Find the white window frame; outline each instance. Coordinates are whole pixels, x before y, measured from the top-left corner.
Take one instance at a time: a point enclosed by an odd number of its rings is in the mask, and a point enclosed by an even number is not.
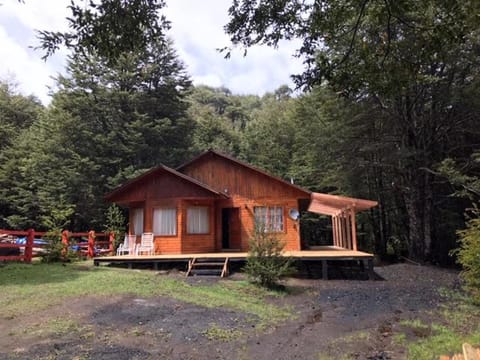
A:
[[[187,234],[191,235],[208,234],[210,233],[210,208],[207,206],[191,206],[187,208]]]
[[[144,231],[144,209],[142,208],[133,208],[131,218],[133,226],[133,231],[134,235],[141,236]]]
[[[282,206],[273,205],[275,206],[255,206],[254,209],[255,222],[257,226],[261,226],[264,232],[273,233],[285,232],[284,209]]]
[[[153,222],[152,220],[153,228],[153,233],[157,236],[177,236],[177,209],[173,207],[157,207],[153,209]],[[167,221],[169,223],[163,223]]]

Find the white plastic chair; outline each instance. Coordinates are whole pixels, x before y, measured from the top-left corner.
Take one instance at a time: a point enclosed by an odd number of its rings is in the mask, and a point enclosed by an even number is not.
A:
[[[136,235],[130,235],[126,234],[125,237],[124,242],[120,244],[118,248],[117,249],[117,256],[124,255],[132,255],[136,254],[136,246],[137,248],[136,241]]]
[[[143,253],[147,253],[147,255],[154,255],[154,234],[152,233],[143,233],[141,237],[141,242],[137,248],[137,255],[142,255]]]

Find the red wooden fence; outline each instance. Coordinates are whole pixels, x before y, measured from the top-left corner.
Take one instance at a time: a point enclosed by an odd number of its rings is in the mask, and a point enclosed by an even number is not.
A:
[[[92,258],[97,255],[113,254],[113,247],[115,236],[113,232],[107,233],[102,232],[98,233],[92,230],[88,232],[79,232],[75,233],[64,230],[62,233],[63,254],[66,255],[69,247],[76,246],[77,251],[80,255]],[[25,231],[4,230],[0,228],[0,235],[26,236],[26,244],[6,243],[0,243],[0,248],[19,249],[23,249],[23,255],[0,256],[0,261],[23,261],[27,263],[31,263],[33,256],[39,256],[41,252],[34,253],[34,248],[44,248],[46,245],[34,243],[35,236],[43,237],[47,232],[36,232],[33,228]],[[88,240],[85,242],[73,241],[86,236]],[[96,240],[102,238],[107,240]]]

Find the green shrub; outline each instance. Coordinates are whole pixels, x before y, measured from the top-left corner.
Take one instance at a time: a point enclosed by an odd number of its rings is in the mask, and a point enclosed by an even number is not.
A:
[[[57,230],[53,230],[48,232],[43,236],[43,240],[47,241],[47,245],[44,247],[44,251],[41,256],[42,262],[50,263],[57,262],[65,260],[62,252],[63,248],[61,232]]]
[[[125,235],[125,229],[126,219],[124,214],[119,206],[113,204],[109,206],[105,214],[106,221],[104,231],[110,233],[108,232],[112,232],[115,234],[113,248],[115,251]]]
[[[49,230],[43,237],[48,243],[44,250],[44,252],[41,257],[43,262],[49,263],[69,260],[77,255],[67,249],[67,253],[63,253],[62,233],[62,229],[66,228],[70,222],[70,218],[74,213],[74,205],[68,205],[62,198],[57,205],[57,207],[51,210],[49,214],[42,216],[42,222]]]
[[[265,287],[271,288],[276,286],[281,278],[292,274],[296,271],[293,265],[293,259],[288,257],[282,256],[284,247],[284,243],[274,236],[266,232],[259,226],[257,226],[253,236],[249,242],[249,252],[246,265],[244,270],[251,281]]]
[[[467,290],[471,293],[474,301],[480,305],[480,213],[479,209],[474,209],[473,215],[467,223],[467,228],[463,230],[458,231],[460,247],[453,252],[457,255],[457,261],[462,265],[463,269],[461,275],[465,282]]]

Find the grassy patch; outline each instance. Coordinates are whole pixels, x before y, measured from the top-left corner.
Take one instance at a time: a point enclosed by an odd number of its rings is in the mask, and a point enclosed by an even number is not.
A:
[[[455,331],[455,329],[450,329],[444,326],[434,325],[432,328],[434,334],[422,340],[413,343],[408,346],[408,355],[409,359],[436,359],[441,355],[460,353],[462,352],[462,344],[465,342],[476,344],[480,343],[480,332],[478,331],[471,334],[462,334]]]
[[[480,344],[480,309],[471,303],[468,298],[455,294],[450,297],[446,303],[439,308],[436,322],[428,325],[417,319],[406,321],[399,323],[416,336],[416,341],[408,341],[406,334],[396,334],[394,341],[406,346],[408,351],[408,358],[417,360],[437,359],[441,355],[453,354],[462,352],[462,344],[466,342],[473,344]]]
[[[284,320],[292,316],[291,310],[286,307],[277,306],[264,301],[269,296],[279,296],[279,294],[255,287],[244,282],[223,281],[213,285],[191,285],[182,280],[159,276],[153,272],[147,271],[137,271],[99,267],[94,267],[89,263],[84,263],[64,265],[60,264],[44,264],[40,263],[31,265],[17,264],[11,264],[3,268],[0,274],[0,286],[3,290],[0,294],[0,317],[12,319],[17,316],[22,316],[63,303],[67,298],[86,296],[93,294],[102,296],[125,295],[129,294],[142,297],[160,296],[167,296],[189,303],[205,307],[223,307],[239,311],[254,316],[260,320],[260,326],[264,326]]]
[[[54,336],[61,336],[67,334],[75,336],[80,336],[83,338],[92,334],[92,330],[91,326],[81,325],[77,320],[70,318],[51,318],[45,322],[35,323],[22,329],[22,334],[28,336],[32,336],[44,338],[48,338]]]
[[[203,332],[203,336],[204,335],[210,340],[214,340],[226,342],[230,341],[235,340],[242,336],[243,333],[239,330],[235,329],[226,329],[222,328],[215,324],[211,324],[209,328]]]

